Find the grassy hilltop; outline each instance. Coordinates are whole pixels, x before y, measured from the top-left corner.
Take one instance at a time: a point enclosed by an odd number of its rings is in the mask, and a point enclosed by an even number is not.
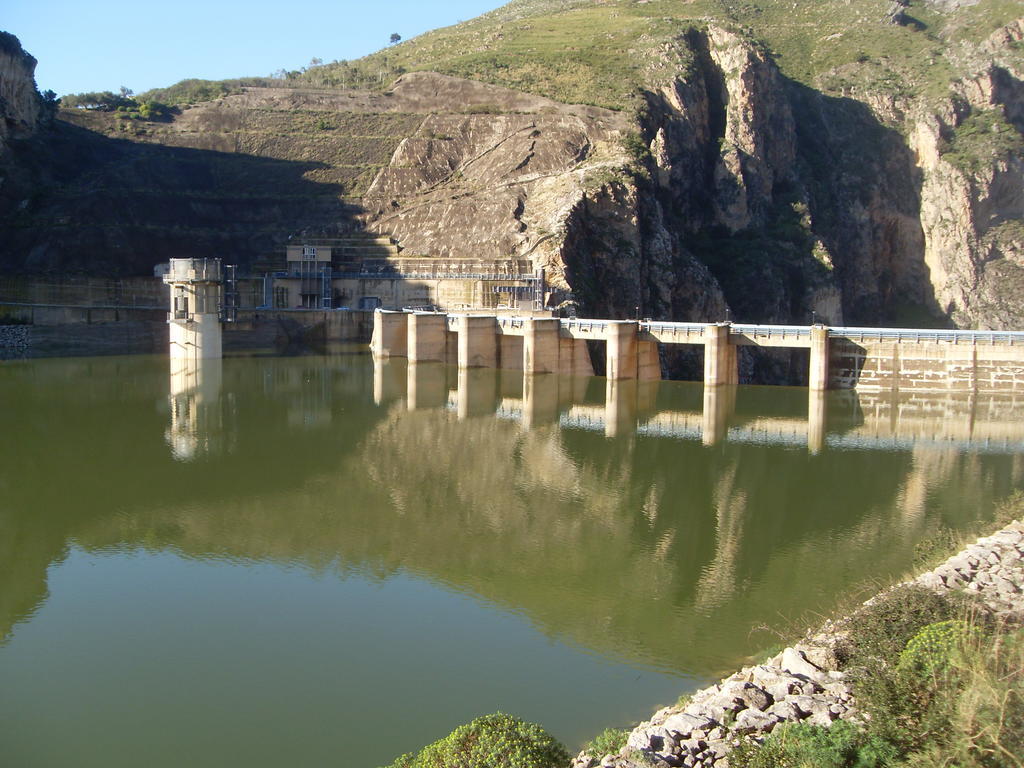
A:
[[[902,96],[920,93],[943,95],[962,63],[956,53],[963,42],[976,43],[1022,14],[1017,0],[986,0],[945,14],[932,2],[909,0],[904,8],[891,0],[646,0],[516,0],[471,21],[432,31],[353,62],[334,62],[292,74],[291,83],[321,87],[339,87],[387,82],[396,72],[429,70],[483,81],[542,95],[561,101],[624,109],[634,105],[638,90],[686,68],[688,51],[679,38],[689,28],[715,23],[755,39],[772,55],[785,75],[802,84],[835,96],[880,91]]]

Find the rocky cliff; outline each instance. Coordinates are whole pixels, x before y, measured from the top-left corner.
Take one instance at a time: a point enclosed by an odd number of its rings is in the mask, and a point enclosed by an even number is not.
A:
[[[360,227],[395,236],[407,254],[447,257],[529,258],[549,276],[552,306],[575,303],[583,313],[616,317],[643,315],[685,320],[755,321],[1013,327],[1024,325],[1024,234],[1022,21],[1000,0],[969,4],[927,2],[797,3],[786,13],[772,2],[599,3],[518,0],[491,14],[395,47],[360,66],[402,74],[378,91],[345,88],[359,72],[346,62],[315,68],[276,87],[250,87],[157,121],[109,112],[66,109],[45,142],[19,152],[19,167],[34,169],[17,195],[0,200],[1,262],[7,270],[143,271],[169,254],[222,255],[245,265],[275,251],[290,233],[329,234]]]
[[[21,138],[31,135],[36,129],[40,114],[40,103],[35,84],[34,75],[36,60],[23,50],[17,38],[8,33],[0,32],[0,155],[2,155],[8,137]]]

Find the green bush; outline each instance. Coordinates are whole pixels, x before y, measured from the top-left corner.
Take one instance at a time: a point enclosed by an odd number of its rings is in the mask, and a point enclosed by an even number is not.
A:
[[[496,713],[478,718],[467,725],[460,726],[446,737],[424,748],[417,754],[409,753],[398,758],[389,768],[561,768],[568,763],[570,757],[564,746],[547,733],[542,727],[502,713]]]
[[[592,756],[599,758],[607,754],[617,754],[626,744],[629,734],[629,729],[625,729],[607,728],[599,734],[585,747],[585,751]]]
[[[897,756],[894,748],[879,738],[868,734],[849,722],[838,721],[830,727],[802,724],[780,724],[762,746],[747,742],[730,754],[730,766],[737,768],[880,768],[894,763]]]
[[[851,633],[849,642],[838,652],[844,667],[867,667],[896,665],[908,641],[927,625],[964,616],[967,611],[967,598],[957,595],[940,595],[925,587],[914,585],[901,585],[880,596],[875,602],[856,613],[851,624],[857,630]]]
[[[929,624],[923,628],[909,640],[899,658],[899,667],[909,669],[923,675],[942,673],[950,666],[953,654],[960,650],[966,640],[980,635],[980,630],[960,620],[949,620]]]

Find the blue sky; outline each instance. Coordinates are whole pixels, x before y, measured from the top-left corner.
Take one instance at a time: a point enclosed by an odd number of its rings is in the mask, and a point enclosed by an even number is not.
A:
[[[59,94],[118,89],[123,85],[137,92],[169,85],[186,78],[220,79],[243,76],[265,76],[278,69],[299,69],[316,56],[325,60],[354,59],[386,46],[392,32],[408,39],[429,30],[466,20],[504,4],[505,0],[449,0],[445,2],[329,0],[172,0],[168,2],[140,2],[136,0],[5,0],[0,18],[0,29],[13,33],[39,62],[35,77],[40,90],[51,89]]]

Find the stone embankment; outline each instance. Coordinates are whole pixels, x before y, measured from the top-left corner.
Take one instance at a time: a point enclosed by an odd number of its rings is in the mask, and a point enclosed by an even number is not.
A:
[[[0,325],[0,359],[6,359],[22,357],[26,354],[29,347],[29,325]]]
[[[839,670],[835,651],[844,634],[840,623],[829,623],[815,634],[759,665],[745,668],[713,686],[695,693],[685,705],[663,708],[633,730],[622,753],[595,756],[582,752],[572,763],[572,768],[646,768],[651,765],[728,768],[728,753],[745,738],[761,741],[781,722],[804,722],[827,726],[837,719],[857,720],[858,711],[844,673]],[[977,595],[980,602],[997,617],[1024,617],[1024,522],[1017,521],[990,536],[985,537],[911,582],[941,593],[959,589]]]

